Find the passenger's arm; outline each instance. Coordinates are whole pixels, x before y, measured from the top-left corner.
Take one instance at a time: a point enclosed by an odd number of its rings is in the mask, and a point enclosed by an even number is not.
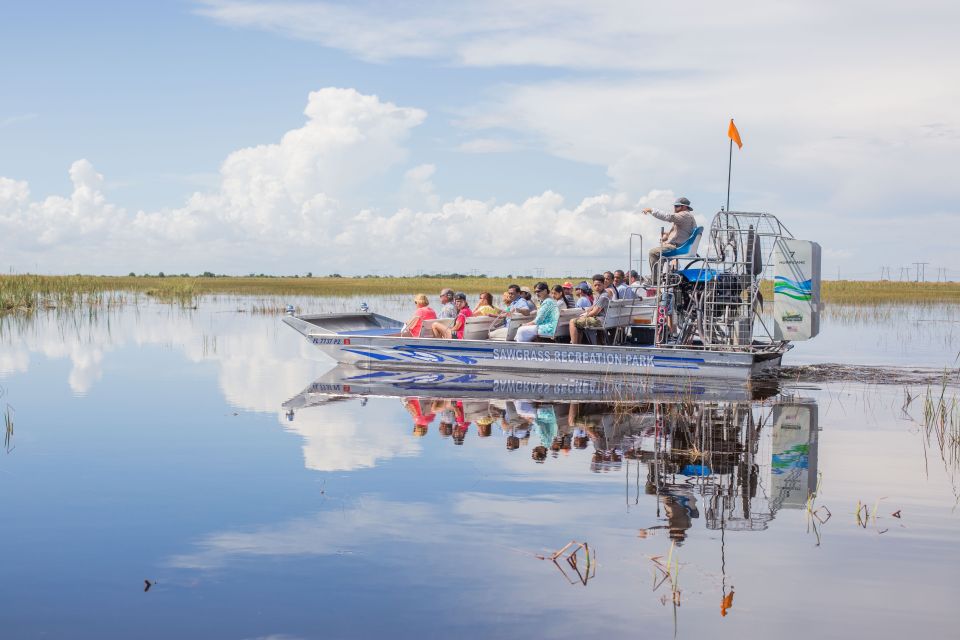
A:
[[[401,330],[400,334],[402,337],[405,333],[412,336],[411,326],[416,322],[418,316],[415,314],[411,319],[407,321],[407,322]]]

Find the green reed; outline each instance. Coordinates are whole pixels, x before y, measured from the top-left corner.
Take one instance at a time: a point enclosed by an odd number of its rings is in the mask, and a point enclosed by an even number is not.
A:
[[[443,277],[287,277],[252,276],[242,277],[212,276],[98,276],[78,275],[50,276],[24,274],[20,275],[0,275],[0,313],[25,312],[54,307],[99,306],[126,303],[125,294],[143,294],[165,302],[194,307],[199,297],[210,294],[334,296],[389,295],[424,293],[434,297],[444,286],[475,295],[484,291],[492,293],[496,302],[509,283],[533,286],[535,279],[531,277],[494,278],[453,276]],[[822,283],[822,299],[825,303],[851,305],[878,305],[960,303],[960,283],[924,283],[828,281]],[[550,285],[567,280],[579,282],[582,276],[544,277]],[[761,290],[768,301],[773,298],[771,282],[763,281]]]
[[[951,381],[946,372],[939,387],[928,386],[924,397],[922,410],[923,424],[927,437],[935,441],[945,462],[953,466],[960,464],[960,404],[956,395],[950,394],[951,384],[957,381]]]

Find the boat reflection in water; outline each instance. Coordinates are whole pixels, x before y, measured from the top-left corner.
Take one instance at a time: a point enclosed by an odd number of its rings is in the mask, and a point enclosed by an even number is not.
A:
[[[659,496],[657,508],[663,512],[670,538],[679,543],[684,541],[694,519],[704,516],[708,530],[764,530],[780,508],[804,508],[809,495],[816,490],[817,468],[817,404],[809,399],[779,397],[763,403],[729,401],[654,403],[650,410],[653,428],[624,434],[618,440],[620,453],[627,461],[636,460],[636,492]]]
[[[340,365],[329,372],[284,404],[290,421],[298,411],[325,404],[372,397],[398,398],[410,415],[413,436],[425,437],[432,427],[455,445],[465,445],[471,432],[478,438],[502,437],[507,451],[529,448],[533,462],[542,463],[580,449],[589,455],[589,470],[595,473],[623,472],[627,477],[627,500],[638,505],[642,495],[655,496],[657,514],[666,524],[641,531],[644,536],[665,528],[673,540],[682,544],[695,519],[704,518],[707,529],[764,530],[780,508],[802,508],[817,485],[817,405],[813,400],[792,396],[773,386],[674,383],[653,378],[574,377],[561,374],[435,373],[367,370]]]

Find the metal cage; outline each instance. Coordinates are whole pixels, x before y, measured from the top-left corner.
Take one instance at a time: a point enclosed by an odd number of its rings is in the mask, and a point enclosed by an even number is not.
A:
[[[794,237],[773,214],[765,213],[721,211],[714,216],[708,233],[704,239],[706,246],[705,256],[689,256],[665,264],[658,280],[658,345],[691,348],[758,351],[782,348],[782,342],[775,340],[770,320],[763,315],[764,304],[772,304],[772,300],[765,301],[761,292],[761,282],[767,269],[773,267],[775,250],[782,239]]]

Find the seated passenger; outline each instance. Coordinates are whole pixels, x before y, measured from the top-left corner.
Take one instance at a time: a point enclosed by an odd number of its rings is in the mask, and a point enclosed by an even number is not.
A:
[[[576,305],[576,301],[574,297],[573,290],[573,284],[568,281],[564,282],[562,286],[564,298],[564,304],[566,308],[574,308]]]
[[[436,319],[436,314],[433,309],[429,307],[429,300],[425,294],[417,294],[414,299],[417,308],[411,318],[405,325],[401,331],[401,336],[408,335],[414,337],[419,337],[423,321]]]
[[[535,311],[537,305],[532,292],[530,288],[523,285],[520,289],[520,298],[526,302],[531,311],[531,313]]]
[[[438,319],[454,319],[457,315],[456,307],[453,301],[454,299],[454,294],[453,289],[445,288],[440,291],[440,299],[441,309],[438,315]]]
[[[562,300],[563,290],[561,286],[555,286],[548,296],[548,286],[541,282],[536,285],[535,293],[540,301],[540,305],[535,319],[519,327],[515,339],[519,342],[530,342],[537,336],[553,338],[555,334],[559,318],[559,310],[558,301]]]
[[[499,340],[505,339],[508,333],[507,321],[512,313],[518,313],[521,315],[528,316],[532,314],[534,310],[533,305],[520,296],[521,286],[514,284],[510,284],[505,295],[505,300],[509,300],[502,311],[498,315],[492,326],[488,335],[490,339]]]
[[[593,305],[593,298],[591,294],[591,289],[589,284],[584,281],[579,284],[576,289],[576,295],[577,297],[575,305],[576,308],[587,309]]]
[[[610,300],[604,281],[604,276],[596,273],[593,277],[593,287],[596,295],[593,305],[578,317],[570,321],[571,344],[579,344],[581,340],[581,333],[583,329],[594,328],[602,328],[605,316]]]
[[[533,304],[521,296],[521,286],[512,283],[508,288],[509,302],[504,310],[497,316],[502,318],[514,313],[519,313],[522,315],[531,315],[535,311]]]
[[[466,319],[473,316],[467,302],[467,297],[465,293],[459,292],[454,295],[454,302],[457,313],[456,318],[451,328],[441,323],[435,323],[430,327],[435,338],[449,339],[454,338],[462,340]]]
[[[614,280],[614,273],[610,271],[606,271],[603,275],[605,288],[607,292],[608,296],[611,300],[619,299],[619,295]]]
[[[614,271],[613,278],[613,283],[619,299],[625,298],[628,294],[629,285],[626,281],[625,272],[619,269]]]
[[[482,292],[479,297],[479,302],[472,312],[474,316],[495,316],[499,314],[500,310],[493,306],[493,302],[492,295],[488,292]]]

